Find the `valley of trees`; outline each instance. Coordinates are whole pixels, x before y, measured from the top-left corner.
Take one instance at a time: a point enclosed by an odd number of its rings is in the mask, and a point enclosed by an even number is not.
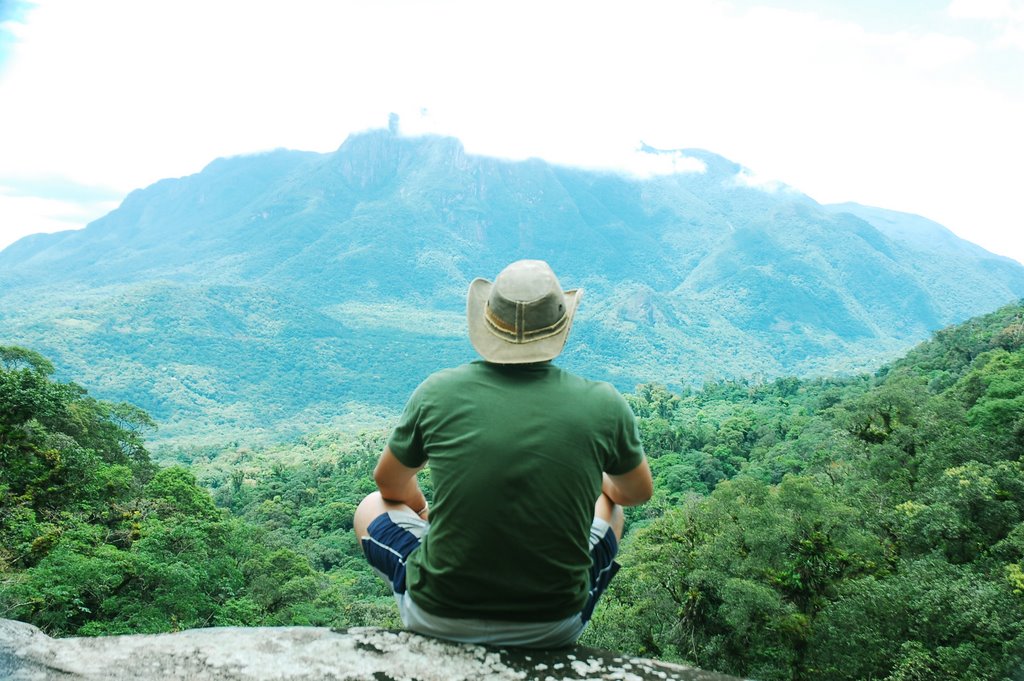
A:
[[[619,572],[581,643],[765,680],[834,679],[1024,679],[1024,305],[1013,305],[943,331],[875,374],[836,379],[713,382],[682,393],[649,383],[627,396],[637,415],[656,481],[655,500],[630,512]],[[252,449],[240,445],[162,449],[151,457],[143,445],[150,418],[133,406],[94,401],[81,387],[53,380],[50,361],[28,349],[0,348],[0,616],[32,622],[54,636],[167,631],[199,626],[286,624],[399,626],[389,593],[363,563],[350,529],[357,500],[373,488],[370,474],[387,432],[318,432],[291,443]]]

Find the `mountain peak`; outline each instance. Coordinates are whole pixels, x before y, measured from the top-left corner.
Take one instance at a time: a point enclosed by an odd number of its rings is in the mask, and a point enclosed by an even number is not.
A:
[[[130,195],[118,209],[78,232],[23,240],[0,253],[0,312],[7,342],[40,348],[106,399],[131,400],[162,420],[161,437],[181,436],[198,422],[231,422],[244,429],[270,424],[275,431],[327,424],[344,404],[361,413],[397,408],[423,375],[475,357],[464,331],[465,290],[472,278],[495,276],[510,260],[547,259],[565,285],[589,290],[562,361],[567,368],[627,390],[641,382],[690,383],[713,377],[804,375],[875,366],[945,326],[1024,296],[1024,267],[998,260],[976,247],[910,242],[853,214],[826,210],[798,192],[765,190],[743,179],[743,167],[707,150],[644,148],[644,153],[699,160],[708,170],[648,178],[553,165],[540,160],[512,161],[467,154],[458,139],[440,136],[403,136],[396,125],[351,136],[332,154],[283,151],[217,160],[195,176],[165,180]],[[139,373],[128,385],[112,362],[131,355]]]

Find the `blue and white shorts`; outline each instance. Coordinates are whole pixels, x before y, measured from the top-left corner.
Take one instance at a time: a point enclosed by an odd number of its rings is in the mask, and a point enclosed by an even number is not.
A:
[[[461,642],[491,644],[517,647],[556,648],[573,645],[584,630],[600,597],[620,567],[614,560],[619,546],[611,526],[603,519],[595,518],[591,527],[589,541],[592,560],[589,597],[582,611],[565,619],[551,622],[515,622],[469,618],[452,618],[436,616],[419,608],[406,591],[406,560],[429,528],[429,523],[412,513],[404,511],[389,511],[376,517],[368,527],[368,535],[362,538],[363,551],[375,572],[391,585],[405,628],[415,632]]]

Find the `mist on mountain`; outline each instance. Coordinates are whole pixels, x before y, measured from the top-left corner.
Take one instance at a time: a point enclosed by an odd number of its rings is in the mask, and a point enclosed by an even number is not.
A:
[[[436,136],[404,137],[395,126],[351,136],[336,152],[325,154],[284,150],[216,160],[194,176],[164,180],[130,194],[116,210],[78,231],[29,236],[0,252],[0,318],[4,343],[29,346],[53,358],[69,378],[89,384],[97,396],[139,404],[162,425],[157,438],[280,437],[325,425],[379,421],[399,408],[415,385],[431,371],[476,358],[465,336],[464,295],[473,277],[493,278],[508,262],[521,258],[544,258],[567,287],[584,287],[584,300],[560,364],[625,390],[652,380],[676,387],[725,378],[846,373],[876,367],[941,328],[1024,296],[1024,266],[968,243],[924,218],[850,204],[824,206],[788,186],[758,184],[742,166],[705,150],[671,150],[682,172],[641,177],[558,166],[537,159],[511,161],[467,154],[457,139]]]

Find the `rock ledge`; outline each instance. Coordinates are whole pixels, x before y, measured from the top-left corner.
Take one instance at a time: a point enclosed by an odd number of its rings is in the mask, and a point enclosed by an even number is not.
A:
[[[629,657],[579,647],[557,651],[528,651],[451,643],[406,632],[369,628],[355,628],[345,631],[308,627],[219,628],[197,629],[170,634],[54,639],[30,624],[0,619],[0,679],[15,681],[265,681],[273,680],[336,681],[449,681],[479,679],[541,681],[592,679],[632,681],[736,681],[730,677],[689,667]]]

